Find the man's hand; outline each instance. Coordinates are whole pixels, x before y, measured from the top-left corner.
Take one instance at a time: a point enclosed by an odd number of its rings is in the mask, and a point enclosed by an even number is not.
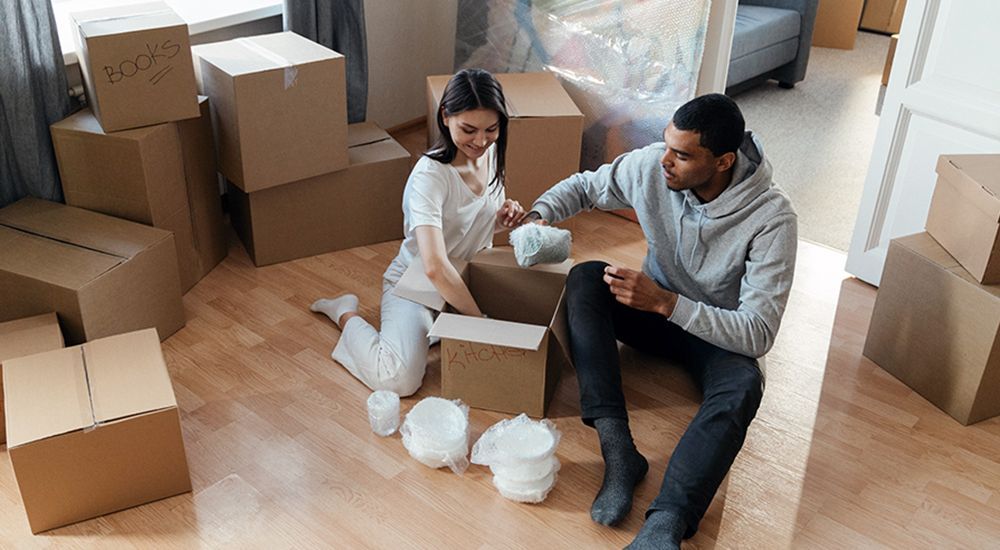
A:
[[[520,224],[534,223],[540,225],[549,225],[547,221],[542,218],[540,213],[534,210],[533,210],[526,213],[522,219]]]
[[[642,272],[621,267],[607,266],[603,277],[617,301],[625,305],[637,309],[657,313],[669,318],[672,313],[677,301],[677,294],[662,288]]]

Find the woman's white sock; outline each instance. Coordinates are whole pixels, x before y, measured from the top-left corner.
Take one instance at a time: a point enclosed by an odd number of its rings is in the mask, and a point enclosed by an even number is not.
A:
[[[349,312],[357,312],[359,307],[359,301],[356,295],[350,294],[346,294],[333,299],[320,299],[315,301],[310,307],[311,311],[324,314],[340,327],[339,322],[342,315]]]

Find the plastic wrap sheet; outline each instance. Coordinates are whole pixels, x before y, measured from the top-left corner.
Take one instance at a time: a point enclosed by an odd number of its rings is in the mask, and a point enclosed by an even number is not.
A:
[[[547,70],[557,75],[586,118],[581,163],[584,169],[593,169],[622,153],[662,139],[662,131],[676,108],[694,97],[707,28],[710,0],[459,0],[456,42],[456,69],[478,67],[497,73]]]

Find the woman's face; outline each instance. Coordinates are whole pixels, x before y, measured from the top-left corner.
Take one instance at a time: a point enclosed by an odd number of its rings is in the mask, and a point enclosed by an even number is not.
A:
[[[457,149],[468,158],[474,160],[482,156],[491,145],[499,138],[499,114],[492,109],[480,108],[462,112],[452,116],[444,115],[443,120]]]

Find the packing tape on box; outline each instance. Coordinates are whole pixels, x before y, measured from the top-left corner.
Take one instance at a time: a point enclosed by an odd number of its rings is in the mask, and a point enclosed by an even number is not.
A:
[[[286,90],[295,85],[297,76],[297,69],[292,62],[280,55],[253,41],[248,38],[238,38],[234,40],[248,49],[269,60],[277,64],[277,68],[284,67],[284,88]]]
[[[87,392],[89,400],[89,407],[91,415],[91,425],[82,429],[85,434],[97,428],[99,424],[97,420],[94,403],[93,393],[89,370],[84,350],[81,346],[79,349],[83,368],[85,381],[87,388]]]

